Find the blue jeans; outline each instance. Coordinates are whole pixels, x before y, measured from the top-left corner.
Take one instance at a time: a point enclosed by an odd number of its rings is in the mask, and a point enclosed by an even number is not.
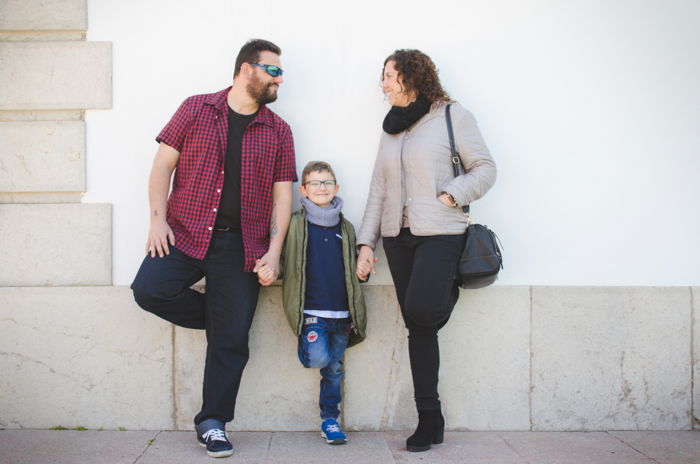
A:
[[[206,330],[207,345],[203,384],[203,399],[202,408],[195,418],[195,425],[212,419],[222,425],[234,418],[235,404],[243,371],[249,357],[248,333],[252,323],[258,298],[259,288],[256,274],[244,271],[244,249],[241,232],[223,232],[215,231],[212,237],[210,246],[203,260],[198,260],[186,255],[171,245],[169,254],[162,258],[146,256],[131,287],[137,304],[146,310],[174,324],[188,328]],[[206,295],[197,292],[189,288],[199,280],[206,275]]]
[[[305,315],[305,321],[302,332],[299,337],[298,348],[299,361],[307,368],[320,368],[321,378],[320,385],[319,406],[321,411],[320,415],[323,420],[331,418],[336,420],[340,413],[338,406],[341,400],[341,382],[344,374],[342,358],[348,343],[350,327],[350,319],[334,319]]]

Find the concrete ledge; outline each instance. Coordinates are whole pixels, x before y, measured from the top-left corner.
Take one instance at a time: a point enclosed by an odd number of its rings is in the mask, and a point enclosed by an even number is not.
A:
[[[0,269],[0,286],[81,285],[111,285],[111,204],[63,204],[43,205],[31,204],[15,205],[5,204],[0,206]]]
[[[172,360],[171,327],[150,318],[133,303],[130,290],[121,287],[35,288],[0,288],[0,373],[0,412],[0,428],[47,428],[59,425],[70,427],[82,426],[90,428],[172,428]]]
[[[448,325],[440,333],[442,360],[440,388],[448,429],[524,430],[691,429],[691,337],[690,288],[622,288],[496,287],[463,293]],[[191,429],[193,417],[200,407],[205,338],[203,332],[177,328],[136,308],[127,287],[29,288],[0,288],[0,370],[0,391],[9,392],[0,397],[0,428],[68,426]],[[243,377],[234,423],[229,424],[230,430],[316,431],[319,424],[318,405],[319,371],[302,368],[296,357],[296,341],[281,311],[281,287],[263,288],[250,337],[251,357]],[[348,430],[408,430],[416,425],[405,332],[392,286],[366,286],[369,315],[368,340],[347,351],[342,422]]]
[[[111,80],[112,72],[111,43],[103,42],[0,42],[0,82],[4,82],[0,89],[0,110],[94,109],[111,107]]]
[[[534,430],[686,430],[691,428],[691,296],[688,288],[548,287],[534,287],[532,301],[533,377],[532,418]]]
[[[8,122],[0,123],[0,137],[3,141],[0,152],[0,192],[85,192],[85,123],[81,121],[67,122]]]
[[[6,31],[45,30],[78,30],[85,31],[87,27],[87,9],[86,0],[42,0],[38,6],[35,1],[19,0],[3,0],[0,4],[0,30]]]

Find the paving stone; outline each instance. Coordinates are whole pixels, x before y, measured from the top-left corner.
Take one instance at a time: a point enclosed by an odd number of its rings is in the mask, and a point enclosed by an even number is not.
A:
[[[405,440],[413,431],[404,432],[386,432],[384,435],[397,464],[421,463],[442,464],[525,464],[526,462],[501,438],[497,432],[446,432],[444,444],[432,445],[431,449],[425,452],[408,452],[405,448]]]
[[[171,432],[165,431],[159,434],[143,455],[137,464],[177,464],[212,463],[212,458],[207,455],[205,448],[201,447],[197,441],[194,432],[188,431]],[[229,460],[238,464],[265,463],[272,434],[268,432],[228,432],[229,437],[234,447],[234,454]]]
[[[356,432],[348,434],[348,444],[332,446],[327,444],[321,437],[319,432],[274,433],[270,445],[267,463],[272,464],[296,464],[358,463],[387,464],[394,462],[392,455],[384,439],[380,434]]]
[[[503,432],[499,434],[515,452],[527,462],[541,464],[642,464],[653,464],[651,460],[605,432],[550,432],[546,433],[530,432]]]
[[[608,432],[633,448],[638,451],[662,464],[696,464],[700,463],[700,432],[689,431],[685,432],[616,432]]]
[[[0,430],[0,464],[74,464],[79,463],[102,464],[133,464],[148,446],[148,441],[157,435],[157,431],[144,432],[126,431],[111,431],[35,430]]]

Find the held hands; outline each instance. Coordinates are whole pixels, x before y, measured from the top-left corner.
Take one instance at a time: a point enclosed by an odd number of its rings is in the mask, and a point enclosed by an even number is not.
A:
[[[276,280],[279,274],[279,257],[275,258],[268,252],[259,259],[257,259],[253,272],[257,273],[259,282],[263,286],[269,286]]]
[[[369,273],[376,274],[375,265],[379,258],[374,257],[374,252],[372,248],[366,245],[360,246],[360,251],[357,259],[356,274],[361,281],[366,281]]]
[[[165,255],[169,255],[168,241],[173,247],[175,244],[175,239],[172,230],[164,219],[161,219],[156,221],[152,221],[149,229],[149,233],[146,248],[146,254],[150,254],[151,258],[155,258],[156,252],[161,259]]]

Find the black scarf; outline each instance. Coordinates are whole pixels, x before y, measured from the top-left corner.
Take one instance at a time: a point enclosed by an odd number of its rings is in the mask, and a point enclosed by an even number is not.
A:
[[[393,106],[387,114],[383,122],[383,127],[384,131],[390,134],[397,134],[409,128],[430,110],[431,104],[427,99],[419,96],[417,100],[405,107]]]

